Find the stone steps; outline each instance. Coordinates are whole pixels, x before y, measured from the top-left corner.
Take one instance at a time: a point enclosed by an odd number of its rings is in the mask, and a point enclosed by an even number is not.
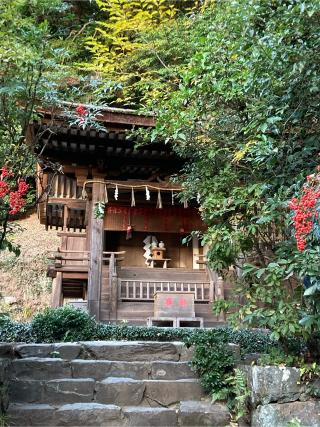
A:
[[[191,351],[178,342],[158,342],[94,341],[92,342],[45,344],[22,344],[14,346],[14,353],[18,358],[13,359],[10,366],[9,393],[10,406],[8,411],[10,426],[34,426],[38,425],[55,426],[157,426],[207,426],[221,426],[229,424],[230,419],[227,409],[223,406],[206,402],[206,397],[198,379],[190,366]]]

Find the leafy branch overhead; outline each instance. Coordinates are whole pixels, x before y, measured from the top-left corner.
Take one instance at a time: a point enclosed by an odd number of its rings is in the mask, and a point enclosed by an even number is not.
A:
[[[96,74],[100,80],[100,96],[111,102],[123,105],[138,106],[149,104],[148,97],[155,98],[161,94],[161,89],[168,81],[167,77],[175,74],[174,67],[171,67],[170,61],[175,48],[175,42],[172,38],[172,31],[178,31],[177,23],[180,16],[190,16],[204,7],[204,3],[210,3],[210,1],[192,0],[175,1],[167,0],[141,0],[137,1],[125,0],[96,0],[101,12],[101,19],[97,23],[95,32],[86,38],[86,46],[91,55],[90,59],[80,63],[80,68]],[[157,33],[159,29],[164,32],[167,42],[168,53],[165,48],[159,52],[158,43],[163,44],[163,40],[160,40]],[[177,57],[177,63],[182,62]],[[182,52],[177,52],[178,56]],[[187,52],[182,55],[187,56]]]

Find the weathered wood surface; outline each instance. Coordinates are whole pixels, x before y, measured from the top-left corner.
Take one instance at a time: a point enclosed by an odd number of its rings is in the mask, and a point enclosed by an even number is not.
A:
[[[192,292],[185,292],[181,291],[171,292],[160,291],[155,293],[154,298],[154,318],[163,317],[195,317],[195,310],[194,306],[195,294]]]

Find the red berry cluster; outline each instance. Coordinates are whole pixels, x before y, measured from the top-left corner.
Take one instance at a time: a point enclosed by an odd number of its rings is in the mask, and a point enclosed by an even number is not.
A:
[[[15,215],[20,212],[22,208],[26,203],[25,196],[29,188],[29,186],[23,179],[19,179],[18,182],[9,182],[7,181],[9,178],[14,176],[14,174],[8,171],[7,167],[2,167],[0,170],[1,171],[0,178],[0,199],[3,199],[3,205],[10,215]],[[5,198],[6,195],[9,198]]]
[[[26,194],[29,188],[29,185],[22,179],[20,179],[18,183],[18,191],[22,196]]]
[[[7,195],[10,190],[8,185],[5,181],[1,180],[0,181],[0,198],[2,198]]]
[[[20,212],[20,211],[25,204],[25,200],[24,200],[21,195],[18,191],[14,191],[10,193],[9,198],[9,206],[10,208],[9,213],[10,215],[14,215]]]
[[[295,231],[295,237],[297,244],[297,249],[302,252],[305,248],[307,243],[307,238],[313,228],[314,219],[318,218],[318,213],[316,209],[318,200],[320,197],[320,174],[315,175],[309,175],[307,178],[307,182],[304,186],[300,198],[293,198],[289,204],[289,208],[294,211],[293,220]]]
[[[2,179],[8,176],[12,176],[12,173],[10,173],[6,166],[2,166],[4,167],[0,168],[1,173],[0,176],[0,180],[4,180]]]
[[[79,104],[76,108],[75,110],[78,115],[81,116],[85,116],[87,114],[87,110],[85,106],[81,104]]]
[[[24,180],[19,180],[18,185],[18,190],[16,191],[12,191],[9,196],[9,208],[10,206],[9,214],[14,215],[20,212],[22,208],[25,204],[26,200],[23,198],[27,191],[29,187]]]

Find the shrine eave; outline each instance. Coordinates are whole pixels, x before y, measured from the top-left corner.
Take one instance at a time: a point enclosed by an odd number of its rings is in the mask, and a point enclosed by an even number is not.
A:
[[[99,116],[97,121],[105,125],[112,124],[132,126],[150,127],[154,127],[156,122],[155,115],[151,113],[145,114],[140,113],[134,110],[128,109],[99,106],[88,104],[82,104],[86,109],[93,108],[99,111]],[[68,102],[64,102],[61,104],[67,108],[65,109],[61,108],[54,108],[50,109],[41,107],[37,108],[37,113],[41,114],[42,116],[41,122],[44,124],[52,121],[55,123],[64,122],[67,117],[66,109],[74,110],[78,104]]]

